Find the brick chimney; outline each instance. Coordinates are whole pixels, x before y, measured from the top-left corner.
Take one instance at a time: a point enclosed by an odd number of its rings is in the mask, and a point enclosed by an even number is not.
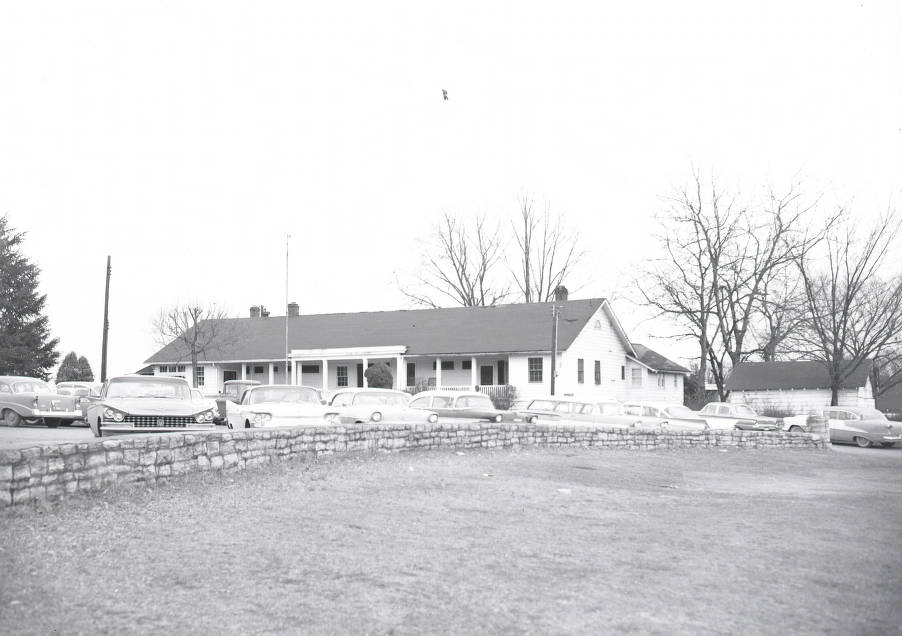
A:
[[[562,285],[558,285],[554,290],[554,297],[556,302],[563,302],[568,300],[568,289]]]
[[[263,306],[261,305],[260,309],[262,318],[268,318],[270,315],[270,311]]]
[[[292,302],[287,305],[287,316],[299,316],[299,306],[296,302]]]
[[[250,307],[250,317],[253,318],[260,318],[261,308],[258,306],[255,305]]]

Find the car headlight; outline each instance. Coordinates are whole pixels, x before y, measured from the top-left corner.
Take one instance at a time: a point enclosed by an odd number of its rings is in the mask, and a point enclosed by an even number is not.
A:
[[[502,415],[499,414],[495,416],[494,421],[496,423],[501,423],[503,418]]]
[[[376,422],[381,422],[383,417],[381,412],[376,411],[371,414],[371,421]]]
[[[205,421],[209,422],[213,420],[215,416],[214,417],[214,412],[211,410],[209,410],[205,412],[204,417]]]
[[[437,423],[438,419],[438,415],[435,413],[431,413],[427,418],[429,423]]]
[[[108,420],[113,420],[117,422],[122,422],[125,417],[125,413],[112,408],[108,407],[103,410],[103,419]]]
[[[254,425],[262,425],[268,423],[272,418],[271,414],[267,413],[255,413],[253,419]]]

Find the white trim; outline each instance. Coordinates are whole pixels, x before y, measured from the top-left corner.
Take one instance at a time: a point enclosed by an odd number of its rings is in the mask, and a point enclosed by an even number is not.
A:
[[[289,354],[291,358],[298,359],[302,358],[323,360],[328,359],[369,358],[390,358],[406,353],[407,349],[405,345],[359,347],[315,349],[292,349]]]

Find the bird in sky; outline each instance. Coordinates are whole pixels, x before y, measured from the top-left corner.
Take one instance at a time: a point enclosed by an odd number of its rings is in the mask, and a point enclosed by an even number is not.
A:
[[[443,89],[442,90],[444,102],[449,100],[447,90]]]

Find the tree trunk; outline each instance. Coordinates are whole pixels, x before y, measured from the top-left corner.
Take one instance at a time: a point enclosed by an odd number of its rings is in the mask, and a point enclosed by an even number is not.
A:
[[[831,386],[831,399],[830,406],[838,406],[838,400],[839,386]]]
[[[198,354],[196,350],[192,349],[191,354],[191,365],[192,385],[194,388],[198,388],[197,379],[197,368]]]

